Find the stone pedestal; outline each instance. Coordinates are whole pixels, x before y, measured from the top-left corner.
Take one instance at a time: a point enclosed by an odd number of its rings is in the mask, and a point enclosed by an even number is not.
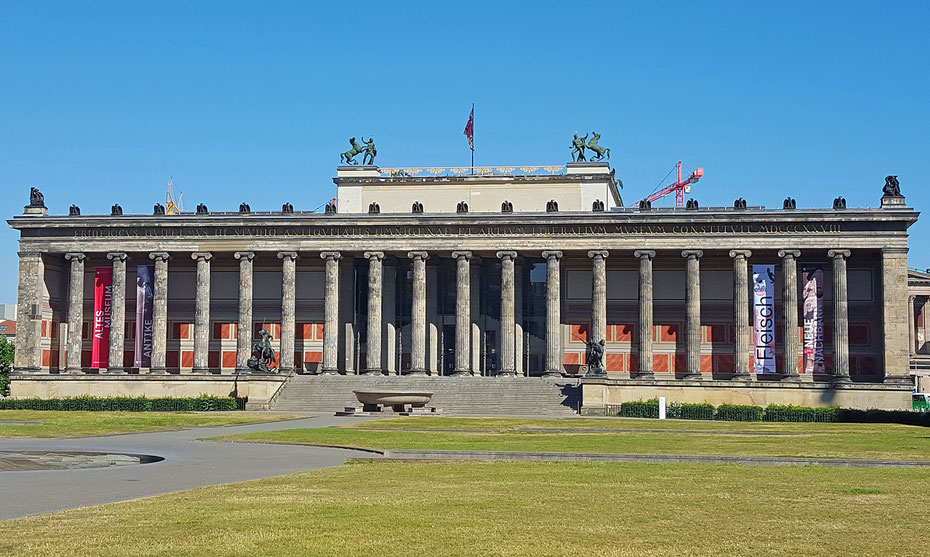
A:
[[[19,252],[18,292],[17,297],[17,334],[16,334],[13,372],[18,373],[39,373],[42,368],[42,351],[40,346],[41,334],[41,296],[45,273],[42,254],[34,252]]]

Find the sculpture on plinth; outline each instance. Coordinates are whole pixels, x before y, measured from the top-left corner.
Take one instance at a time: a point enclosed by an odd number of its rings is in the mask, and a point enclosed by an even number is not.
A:
[[[264,373],[275,373],[277,370],[274,351],[271,345],[271,337],[266,328],[261,328],[259,332],[261,340],[257,341],[252,344],[252,356],[247,362],[247,367],[252,371]]]
[[[604,348],[605,342],[603,338],[599,341],[590,340],[586,341],[586,362],[588,366],[588,370],[584,377],[602,377],[606,376],[606,372],[603,367]]]
[[[375,157],[377,154],[377,150],[374,142],[373,137],[366,141],[362,135],[362,140],[365,146],[365,152],[363,156],[363,165],[374,165]]]
[[[610,157],[610,149],[598,145],[598,142],[601,136],[597,132],[591,131],[592,139],[587,143],[586,147],[597,154],[591,158],[592,162],[604,160],[605,156],[608,160]]]
[[[35,187],[31,187],[30,194],[30,200],[29,207],[45,208],[44,199],[44,195]]]
[[[885,178],[885,184],[883,188],[883,197],[903,197],[900,191],[899,183],[896,176],[890,175]]]
[[[348,140],[352,149],[340,154],[340,161],[350,165],[358,165],[358,162],[352,158],[366,150],[357,142],[355,137],[353,137]]]
[[[572,143],[571,154],[573,162],[587,161],[584,152],[588,135],[586,134],[583,138],[579,138],[576,132],[573,138]]]

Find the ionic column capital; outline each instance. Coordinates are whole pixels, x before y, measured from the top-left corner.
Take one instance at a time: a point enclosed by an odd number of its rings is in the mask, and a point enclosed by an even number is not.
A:
[[[415,260],[421,260],[426,261],[429,257],[429,253],[425,251],[412,251],[407,253],[408,258]]]
[[[827,256],[832,259],[844,259],[849,258],[851,254],[850,250],[846,249],[832,249],[827,251]]]
[[[251,261],[254,259],[254,252],[246,251],[243,251],[234,253],[234,258],[238,260],[242,260]]]
[[[655,250],[635,250],[634,253],[634,257],[641,259],[646,259],[651,260],[655,258],[656,254]]]
[[[797,259],[801,254],[800,250],[779,250],[777,253],[778,257],[785,259],[790,259],[792,258]]]
[[[588,257],[592,259],[605,259],[609,256],[609,252],[606,250],[592,250],[587,252]]]
[[[86,258],[86,254],[82,253],[74,252],[64,253],[64,258],[69,261],[76,261],[83,262]]]
[[[209,261],[212,257],[212,253],[208,252],[195,252],[190,255],[193,260],[201,261],[199,260]]]
[[[336,252],[331,251],[329,252],[321,252],[320,255],[321,258],[328,261],[330,260],[337,261],[341,258],[341,252]]]
[[[548,260],[553,260],[553,259],[557,260],[561,259],[563,254],[562,251],[556,250],[542,252],[542,257]]]
[[[153,252],[149,254],[149,258],[155,261],[166,261],[170,259],[169,253],[165,252]]]
[[[453,251],[451,256],[457,260],[464,259],[469,261],[472,257],[472,251]]]
[[[365,258],[371,261],[375,260],[380,261],[384,259],[384,252],[378,251],[373,251],[369,252],[365,251],[364,256]]]
[[[122,252],[110,252],[106,255],[109,260],[117,261],[115,260],[122,261],[126,261],[128,257],[126,253]]]
[[[276,253],[279,259],[292,261],[297,260],[298,256],[297,252],[289,251],[284,251]]]
[[[688,259],[700,259],[703,255],[703,250],[684,250],[680,253],[682,257]]]
[[[517,255],[517,251],[496,251],[496,256],[503,261],[507,260],[512,261],[516,260]]]
[[[740,258],[747,259],[751,256],[752,252],[749,250],[730,250],[729,255],[731,258],[738,259]]]

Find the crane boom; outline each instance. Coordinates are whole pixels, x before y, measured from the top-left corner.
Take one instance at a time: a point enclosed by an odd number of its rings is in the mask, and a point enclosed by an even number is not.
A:
[[[678,161],[677,166],[678,176],[676,182],[665,187],[647,196],[644,200],[650,202],[657,200],[673,192],[676,194],[676,206],[680,207],[684,205],[684,193],[691,191],[689,185],[700,180],[703,176],[703,168],[696,169],[688,178],[683,181],[681,175],[681,161]],[[628,206],[636,206],[640,202],[637,202]]]

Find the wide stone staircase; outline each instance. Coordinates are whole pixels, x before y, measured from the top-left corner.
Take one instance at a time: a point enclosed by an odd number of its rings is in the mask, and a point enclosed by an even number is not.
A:
[[[443,377],[304,375],[293,375],[272,401],[270,407],[273,411],[307,412],[336,412],[358,404],[352,390],[367,389],[395,389],[429,391],[434,394],[428,406],[440,408],[443,415],[472,416],[527,416],[560,417],[577,415],[581,401],[581,388],[577,380],[517,377]]]

